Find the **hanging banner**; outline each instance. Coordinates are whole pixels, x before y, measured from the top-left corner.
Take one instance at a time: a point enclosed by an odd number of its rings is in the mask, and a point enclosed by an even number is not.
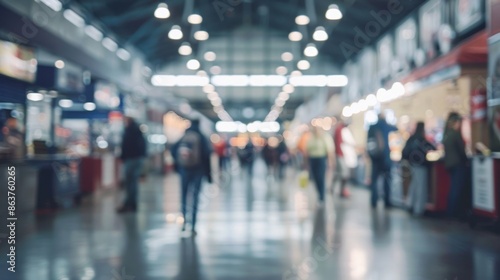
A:
[[[455,16],[455,28],[458,33],[463,33],[467,31],[481,23],[484,19],[482,11],[482,4],[485,1],[471,0],[455,0],[454,6]]]

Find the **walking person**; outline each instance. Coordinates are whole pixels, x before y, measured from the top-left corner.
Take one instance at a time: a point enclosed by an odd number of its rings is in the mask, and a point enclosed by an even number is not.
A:
[[[347,188],[347,184],[351,176],[351,168],[355,168],[357,165],[357,155],[355,149],[356,143],[352,134],[348,128],[343,120],[339,120],[335,128],[334,133],[335,156],[336,162],[336,171],[333,177],[331,190],[334,191],[335,183],[337,181],[340,179],[340,197],[346,198],[350,196],[349,189]]]
[[[367,150],[372,163],[372,170],[370,186],[371,192],[371,207],[376,208],[378,200],[378,179],[382,176],[384,180],[384,200],[386,209],[392,207],[390,190],[392,161],[390,157],[389,136],[390,133],[397,130],[396,126],[391,125],[386,122],[384,114],[379,114],[378,121],[368,129]]]
[[[199,119],[191,120],[191,125],[186,131],[184,136],[173,146],[172,151],[177,169],[181,176],[181,209],[184,219],[184,223],[182,229],[183,232],[187,230],[188,218],[187,213],[188,195],[192,194],[191,220],[190,221],[192,235],[196,235],[195,229],[197,218],[199,195],[203,179],[205,176],[210,184],[212,182],[210,161],[211,149],[208,140],[202,133],[199,126]]]
[[[126,197],[124,203],[117,211],[121,213],[132,211],[133,212],[137,211],[138,193],[139,180],[146,155],[146,142],[142,132],[134,119],[130,117],[125,117],[125,128],[121,148],[121,155],[120,157],[124,164],[125,182]]]
[[[432,150],[436,150],[435,146],[425,139],[425,127],[423,122],[418,122],[414,133],[407,141],[402,153],[402,158],[409,163],[411,178],[409,189],[409,210],[416,216],[420,216],[424,213],[428,198],[428,170],[429,166],[426,157],[427,153]]]
[[[322,208],[325,198],[325,180],[327,169],[333,166],[333,139],[319,127],[314,127],[311,135],[307,142],[306,153],[311,174],[317,190],[319,199],[318,205]]]
[[[445,152],[444,161],[445,166],[451,178],[450,191],[448,196],[447,207],[448,207],[447,212],[450,217],[457,217],[458,211],[459,201],[463,191],[466,179],[468,158],[465,149],[465,143],[461,133],[462,119],[460,115],[455,112],[451,112],[448,117],[443,138],[443,143]]]

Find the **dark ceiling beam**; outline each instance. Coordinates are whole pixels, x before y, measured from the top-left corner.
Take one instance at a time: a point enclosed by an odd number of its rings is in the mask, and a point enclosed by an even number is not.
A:
[[[105,24],[110,26],[123,25],[124,23],[132,21],[150,17],[154,17],[154,11],[157,5],[156,3],[152,3],[154,4],[149,4],[136,9],[129,10],[125,13],[119,15],[113,16],[110,15],[101,17],[101,21]]]

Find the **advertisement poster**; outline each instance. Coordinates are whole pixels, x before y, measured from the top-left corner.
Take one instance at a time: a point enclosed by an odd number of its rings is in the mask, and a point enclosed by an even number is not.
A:
[[[437,48],[437,42],[439,30],[442,23],[442,1],[438,0],[432,0],[423,6],[420,11],[420,39],[421,45],[426,55],[426,59],[429,60],[439,55],[439,51]]]
[[[0,74],[1,74],[17,79],[32,83],[34,82],[36,77],[37,63],[34,50],[31,48],[23,46],[10,42],[0,40]]]
[[[458,33],[464,32],[480,23],[483,19],[482,10],[481,4],[485,1],[475,0],[455,0],[455,28]]]
[[[399,60],[402,64],[400,70],[407,71],[413,68],[414,64],[413,60],[417,49],[417,40],[416,36],[417,32],[417,24],[415,18],[410,18],[404,22],[397,28],[396,35],[396,54]]]
[[[489,212],[493,212],[495,210],[494,199],[494,186],[493,159],[488,157],[484,158],[475,157],[473,160],[473,208]]]
[[[500,37],[493,43],[490,39],[489,48],[489,60],[488,64],[489,72],[489,76],[491,79],[491,91],[489,95],[489,99],[492,100],[496,99],[500,99]]]

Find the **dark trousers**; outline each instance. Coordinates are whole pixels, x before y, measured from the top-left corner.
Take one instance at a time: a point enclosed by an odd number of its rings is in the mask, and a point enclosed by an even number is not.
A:
[[[450,184],[450,188],[447,203],[447,212],[449,216],[457,216],[459,210],[458,208],[460,204],[460,199],[463,192],[464,186],[466,182],[466,177],[467,171],[465,165],[462,164],[455,167],[453,167],[448,170],[451,180]]]
[[[371,187],[370,185],[371,193],[371,206],[376,207],[378,199],[378,179],[381,175],[384,179],[384,201],[386,206],[391,206],[391,190],[390,185],[392,180],[391,175],[391,167],[377,161],[372,161],[372,166]]]
[[[326,166],[326,157],[321,157],[319,158],[311,158],[309,159],[310,163],[310,171],[318,192],[319,198],[319,199],[322,203],[324,200],[325,188]]]
[[[203,173],[200,168],[196,169],[185,169],[181,170],[181,186],[182,190],[181,201],[182,213],[184,218],[184,222],[187,223],[187,204],[188,196],[192,191],[192,205],[191,212],[192,216],[191,223],[194,230],[196,222],[198,208],[199,194],[201,187]]]
[[[135,209],[137,208],[139,179],[142,171],[144,159],[142,158],[137,158],[135,159],[127,159],[124,161],[125,175],[126,197],[125,201],[124,206]]]

